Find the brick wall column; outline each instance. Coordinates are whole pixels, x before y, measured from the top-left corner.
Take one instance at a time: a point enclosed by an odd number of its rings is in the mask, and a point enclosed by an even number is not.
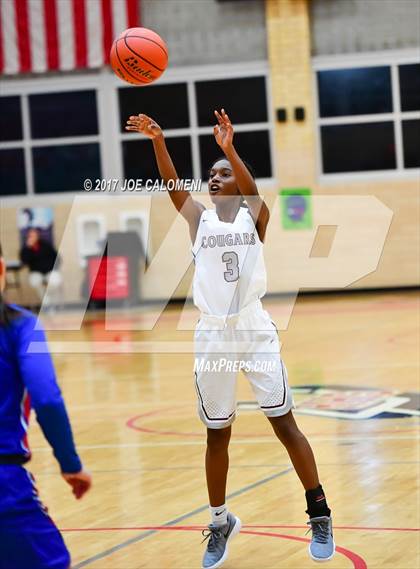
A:
[[[315,180],[316,149],[315,144],[313,99],[311,63],[311,45],[309,19],[309,0],[266,0],[266,13],[268,48],[272,87],[272,100],[274,108],[287,108],[287,123],[276,123],[275,138],[276,161],[281,187],[299,186],[303,185],[313,187]],[[294,118],[294,108],[300,106],[305,109],[305,122],[296,122]]]

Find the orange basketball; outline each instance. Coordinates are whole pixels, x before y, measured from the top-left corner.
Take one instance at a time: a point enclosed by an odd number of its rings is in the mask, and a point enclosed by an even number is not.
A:
[[[110,54],[110,62],[113,69],[117,76],[126,82],[138,85],[142,85],[151,83],[160,77],[167,67],[168,61],[168,52],[166,44],[158,34],[149,29],[139,27],[126,29],[113,43]]]

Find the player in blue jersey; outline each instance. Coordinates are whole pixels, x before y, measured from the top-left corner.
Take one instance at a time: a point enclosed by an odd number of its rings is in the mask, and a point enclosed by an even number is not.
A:
[[[5,287],[6,271],[0,245],[0,569],[70,569],[70,555],[61,535],[38,496],[33,477],[23,466],[32,456],[26,439],[30,409],[35,409],[37,420],[57,459],[64,479],[71,487],[75,498],[80,499],[91,487],[91,475],[84,470],[75,448],[70,424],[63,399],[56,380],[54,368],[48,349],[44,332],[33,314],[17,306],[5,304],[2,295]],[[37,350],[29,350],[32,341],[37,343]]]

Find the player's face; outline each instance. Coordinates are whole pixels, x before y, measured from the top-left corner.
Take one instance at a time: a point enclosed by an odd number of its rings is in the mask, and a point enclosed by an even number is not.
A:
[[[39,238],[39,235],[37,231],[32,229],[28,231],[27,236],[26,244],[30,247],[34,245],[38,242]]]
[[[209,193],[214,204],[221,196],[235,196],[239,195],[239,191],[237,185],[230,163],[226,160],[223,159],[216,162],[211,169],[208,183]]]

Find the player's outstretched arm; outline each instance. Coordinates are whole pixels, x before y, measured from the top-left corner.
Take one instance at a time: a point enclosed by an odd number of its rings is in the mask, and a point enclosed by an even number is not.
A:
[[[143,114],[131,116],[127,121],[126,130],[138,132],[145,135],[152,140],[157,163],[160,175],[167,186],[169,182],[175,187],[179,186],[175,183],[180,180],[167,148],[162,129],[153,119]],[[182,188],[182,184],[180,189],[169,191],[170,197],[175,207],[189,223],[191,239],[194,241],[200,217],[202,212],[205,208],[202,204],[192,199],[191,194]]]
[[[255,181],[235,149],[233,142],[234,131],[230,119],[223,108],[220,113],[216,109],[214,112],[218,123],[214,128],[214,133],[215,139],[229,161],[232,167],[237,183],[239,190],[244,197],[248,197],[247,203],[252,217],[256,225],[259,237],[263,242],[265,235],[266,229],[269,219],[269,212],[268,208],[263,200],[259,195]]]
[[[39,325],[35,317],[23,318],[17,326],[16,343],[20,375],[31,399],[31,405],[36,413],[37,420],[45,437],[49,443],[60,466],[61,474],[65,481],[71,486],[74,495],[78,500],[90,489],[92,482],[91,475],[84,468],[77,453],[70,423],[65,404],[59,387],[56,378],[52,359],[49,353],[44,331]],[[38,346],[38,350],[30,350],[31,345]]]

